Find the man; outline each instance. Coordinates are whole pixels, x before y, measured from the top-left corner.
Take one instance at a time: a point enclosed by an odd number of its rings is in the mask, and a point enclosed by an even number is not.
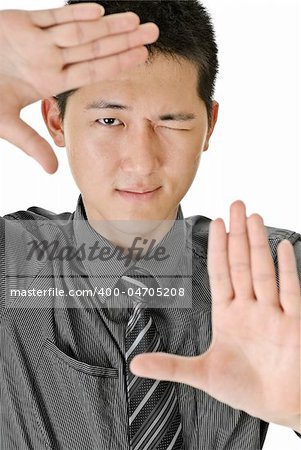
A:
[[[226,233],[222,219],[211,221],[201,216],[183,220],[180,203],[192,183],[203,151],[207,151],[217,118],[218,104],[212,100],[217,66],[217,50],[209,17],[199,2],[116,2],[102,2],[107,15],[130,10],[138,14],[141,22],[155,22],[160,28],[159,40],[149,48],[151,55],[147,62],[94,84],[43,100],[42,109],[44,120],[56,144],[66,148],[72,173],[81,193],[75,213],[54,216],[51,212],[35,207],[5,216],[1,223],[6,237],[6,285],[2,293],[2,329],[3,440],[4,448],[73,448],[248,449],[262,448],[269,421],[279,423],[300,432],[300,289],[295,255],[300,263],[301,237],[291,230],[265,229],[261,217],[255,214],[246,219],[244,202],[235,202],[231,207],[230,234]],[[46,239],[59,243],[59,250],[81,249],[76,258],[38,258],[35,251],[28,257],[28,244],[41,251],[40,242]],[[185,274],[191,250],[191,273],[192,291],[185,291],[184,303],[179,302],[183,286],[190,288],[183,278],[174,284],[171,276]],[[147,254],[147,245],[154,241],[163,258],[143,259]],[[105,250],[110,258],[87,257],[88,243],[90,249]],[[176,298],[161,299],[159,292],[175,285]],[[101,289],[111,289],[117,286],[122,287],[124,294],[103,295]],[[87,287],[98,288],[98,295],[93,298],[81,293]],[[147,290],[146,299],[132,294],[134,287]],[[117,247],[133,258],[119,259],[116,254]],[[46,289],[43,298],[32,298],[29,293]],[[106,50],[106,42],[94,49],[100,57]],[[154,354],[135,357],[138,344],[141,352],[150,350]],[[72,52],[65,51],[65,62],[72,62]],[[150,297],[154,285],[158,294],[153,302]],[[148,345],[144,340],[150,329],[152,334]],[[162,355],[162,351],[191,357]],[[131,246],[139,236],[140,248]],[[12,287],[19,288],[19,292],[10,293]],[[161,383],[159,379],[178,381]],[[149,308],[140,307],[144,300]]]

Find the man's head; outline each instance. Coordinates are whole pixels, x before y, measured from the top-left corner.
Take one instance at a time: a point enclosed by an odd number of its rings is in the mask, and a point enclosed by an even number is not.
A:
[[[87,86],[60,96],[43,101],[43,116],[56,145],[66,147],[71,170],[82,195],[88,219],[98,220],[172,220],[176,217],[177,207],[193,182],[202,152],[207,150],[217,117],[218,104],[213,101],[214,85],[217,72],[217,51],[212,26],[205,10],[196,0],[130,1],[107,0],[99,2],[105,7],[106,14],[131,11],[139,15],[141,23],[154,22],[158,25],[160,32],[159,40],[147,46],[151,55],[147,62],[106,81]],[[150,198],[131,199],[119,190],[141,191],[159,188]]]
[[[211,115],[216,76],[218,71],[217,46],[215,40],[214,31],[210,17],[202,4],[197,0],[105,0],[96,2],[105,7],[105,15],[130,11],[136,13],[140,19],[140,23],[152,22],[156,23],[160,31],[159,39],[154,43],[146,45],[149,52],[149,60],[154,55],[160,53],[174,57],[179,56],[186,59],[194,64],[198,73],[197,90],[200,97],[205,103],[209,122],[211,122]],[[61,117],[64,118],[67,99],[74,91],[69,91],[57,96]],[[68,0],[65,5],[69,5],[86,2],[82,0]]]

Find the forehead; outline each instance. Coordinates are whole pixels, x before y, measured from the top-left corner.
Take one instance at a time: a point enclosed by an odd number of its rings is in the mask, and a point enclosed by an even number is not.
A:
[[[139,65],[129,70],[124,71],[113,77],[98,83],[80,88],[76,94],[78,100],[86,101],[87,97],[92,99],[97,95],[123,95],[128,96],[134,100],[144,97],[154,97],[158,100],[170,97],[177,101],[187,99],[188,101],[199,100],[198,95],[198,72],[196,67],[192,62],[180,57],[176,58],[159,54],[154,56],[145,63]]]

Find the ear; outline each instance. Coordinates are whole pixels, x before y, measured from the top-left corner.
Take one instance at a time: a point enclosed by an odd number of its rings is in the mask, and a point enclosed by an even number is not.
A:
[[[59,147],[65,147],[65,140],[63,126],[63,122],[60,116],[60,112],[57,103],[56,99],[52,97],[42,100],[41,109],[44,121],[50,134],[53,139],[55,144]]]
[[[212,105],[211,116],[211,123],[209,127],[207,135],[206,140],[203,151],[204,151],[208,150],[209,146],[209,141],[213,132],[217,121],[218,115],[219,106],[218,102],[214,101],[213,101]]]

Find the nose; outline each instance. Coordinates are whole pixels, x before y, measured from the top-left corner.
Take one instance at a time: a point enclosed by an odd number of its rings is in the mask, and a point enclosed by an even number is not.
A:
[[[154,173],[158,169],[160,162],[160,145],[154,129],[149,124],[144,124],[142,127],[137,127],[130,132],[128,134],[121,157],[121,165],[123,171],[144,177],[149,176]]]

